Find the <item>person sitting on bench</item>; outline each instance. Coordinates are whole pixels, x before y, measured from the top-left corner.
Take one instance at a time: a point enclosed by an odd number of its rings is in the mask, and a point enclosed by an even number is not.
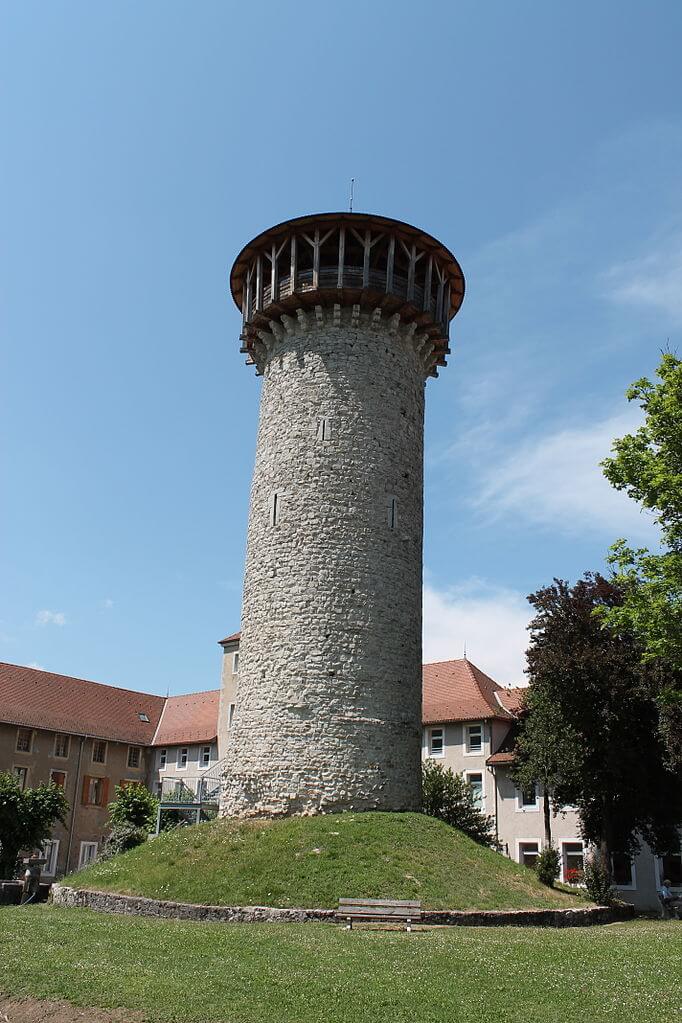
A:
[[[669,879],[664,879],[658,891],[659,898],[664,910],[669,915],[676,915],[679,917],[680,910],[682,909],[682,899],[674,895],[671,889],[671,883]]]

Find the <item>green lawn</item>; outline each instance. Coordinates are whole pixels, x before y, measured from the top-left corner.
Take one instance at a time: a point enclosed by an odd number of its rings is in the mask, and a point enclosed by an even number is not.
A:
[[[336,907],[339,897],[418,898],[426,908],[479,909],[567,907],[586,904],[576,895],[551,890],[540,884],[534,872],[468,839],[460,832],[431,817],[412,813],[350,813],[254,822],[220,820],[167,833],[126,854],[92,866],[64,880],[66,884],[170,900],[209,904],[317,907]]]
[[[644,921],[593,928],[560,930],[484,928],[444,928],[412,933],[361,928],[350,933],[334,925],[215,925],[108,916],[87,911],[38,906],[0,908],[0,991],[10,995],[66,1000],[81,1006],[118,1007],[141,1011],[147,1020],[168,1023],[263,1023],[359,1023],[518,1023],[562,1023],[574,1019],[642,1023],[679,1022],[682,999],[679,964],[682,958],[682,924]]]

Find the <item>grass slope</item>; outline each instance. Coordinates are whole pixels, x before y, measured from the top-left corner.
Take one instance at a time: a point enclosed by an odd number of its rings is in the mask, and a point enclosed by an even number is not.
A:
[[[269,1019],[281,1023],[357,1023],[444,1023],[560,1023],[581,1019],[596,1023],[632,1020],[641,1023],[673,1023],[680,1018],[679,963],[682,956],[682,926],[676,922],[643,921],[606,927],[557,930],[501,928],[446,928],[414,933],[361,929],[350,933],[331,925],[212,925],[129,918],[42,906],[0,908],[0,990],[10,995],[65,999],[80,1006],[121,1007],[165,1023],[256,1023]]]
[[[252,822],[220,820],[167,833],[126,854],[92,866],[65,879],[66,884],[163,899],[207,904],[336,907],[339,897],[419,898],[426,908],[484,909],[570,906],[583,903],[574,897],[542,887],[533,872],[482,846],[432,817],[411,813],[342,814]]]

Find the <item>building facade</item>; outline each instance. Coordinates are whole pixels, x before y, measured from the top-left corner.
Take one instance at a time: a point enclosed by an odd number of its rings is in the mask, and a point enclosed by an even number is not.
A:
[[[106,835],[107,805],[114,797],[116,785],[140,781],[163,799],[163,805],[195,821],[206,807],[215,813],[220,779],[231,768],[224,754],[235,709],[240,637],[238,633],[222,639],[222,689],[164,698],[14,665],[0,664],[0,770],[14,773],[23,787],[51,781],[64,787],[71,808],[65,825],[58,825],[44,851],[48,861],[44,874],[49,881],[82,866],[98,855]],[[430,758],[465,776],[482,811],[493,818],[502,853],[530,867],[544,844],[543,802],[546,796],[539,786],[528,792],[518,791],[511,777],[514,735],[522,707],[523,689],[502,688],[467,659],[423,665],[422,758]],[[614,879],[621,898],[643,909],[658,909],[656,890],[665,876],[682,896],[682,849],[659,859],[645,845],[633,859],[614,856]],[[556,816],[552,807],[552,837],[561,855],[561,879],[567,883],[579,882],[585,852],[576,811],[564,807]]]

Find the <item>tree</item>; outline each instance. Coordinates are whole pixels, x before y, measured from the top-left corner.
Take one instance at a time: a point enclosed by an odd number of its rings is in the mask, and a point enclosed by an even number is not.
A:
[[[144,785],[137,783],[115,787],[116,800],[108,805],[109,817],[109,822],[112,827],[120,825],[130,825],[149,833],[155,829],[159,802],[158,798],[151,793]]]
[[[652,678],[653,692],[661,712],[661,730],[671,763],[682,766],[682,360],[665,352],[657,370],[659,384],[642,377],[626,391],[628,401],[639,401],[645,417],[643,425],[635,432],[615,441],[613,447],[614,454],[602,463],[605,476],[616,489],[622,490],[655,514],[661,537],[661,550],[653,553],[645,548],[632,549],[623,538],[612,546],[609,559],[625,598],[620,605],[600,610],[602,621],[617,632],[627,629],[641,641],[643,658],[650,662],[659,661],[659,673]]]
[[[553,802],[555,815],[558,809],[554,795],[563,775],[575,767],[574,758],[575,751],[578,747],[577,737],[572,728],[564,718],[551,693],[544,687],[531,685],[525,695],[524,703],[525,719],[517,737],[515,749],[516,758],[512,774],[513,780],[521,791],[531,790],[535,784],[540,784],[543,790],[544,845],[548,849],[552,847],[552,835],[551,822]]]
[[[527,696],[528,714],[521,724],[518,745],[519,777],[546,777],[552,788],[556,806],[573,805],[577,806],[584,840],[599,847],[603,863],[609,863],[612,852],[632,853],[638,848],[640,836],[658,853],[667,852],[677,845],[677,828],[682,817],[682,788],[677,775],[666,763],[654,705],[650,695],[650,665],[642,662],[642,647],[631,633],[616,634],[602,627],[594,609],[622,607],[623,594],[618,586],[597,574],[588,573],[572,587],[560,579],[528,597],[537,612],[529,627],[532,634],[527,656],[530,685]]]
[[[110,831],[105,841],[101,859],[106,859],[124,852],[143,844],[156,825],[159,800],[143,784],[135,783],[115,787],[116,800],[108,805]]]
[[[422,807],[425,814],[433,816],[458,829],[480,844],[491,847],[497,847],[493,820],[481,813],[474,800],[472,789],[463,776],[428,759],[422,766]]]
[[[64,823],[69,806],[63,790],[52,783],[22,790],[16,777],[8,772],[0,773],[0,878],[14,878],[19,856],[22,851],[29,852],[40,847],[50,838],[54,825],[58,822]]]

